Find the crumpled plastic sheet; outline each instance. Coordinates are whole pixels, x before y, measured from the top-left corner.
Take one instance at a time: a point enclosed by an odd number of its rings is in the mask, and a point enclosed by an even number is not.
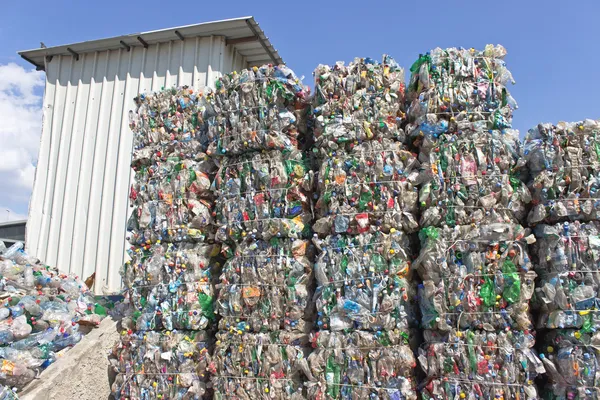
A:
[[[529,301],[533,295],[536,275],[526,246],[536,240],[529,231],[516,224],[497,224],[477,226],[457,226],[453,228],[424,228],[421,232],[421,253],[413,264],[424,281],[419,286],[419,301],[422,317],[422,326],[429,329],[449,330],[453,327],[463,329],[471,328],[488,330],[519,329],[524,330],[533,329],[529,313]]]
[[[408,135],[415,137],[438,134],[451,131],[455,125],[465,125],[480,121],[484,123],[487,129],[498,129],[511,128],[512,114],[517,107],[516,102],[509,93],[507,89],[508,84],[515,82],[503,59],[507,51],[500,45],[494,46],[488,44],[482,52],[474,49],[451,48],[445,49],[437,48],[419,57],[410,68],[411,74],[407,97],[410,104],[407,111],[410,123],[405,129]]]
[[[272,238],[268,241],[258,240],[246,240],[236,247],[235,254],[224,265],[218,286],[219,294],[217,302],[217,313],[222,317],[219,324],[221,330],[253,332],[276,331],[282,329],[303,332],[310,330],[313,313],[311,305],[314,249],[308,240]]]
[[[422,384],[422,399],[453,399],[457,398],[476,399],[495,399],[499,393],[506,399],[538,399],[538,394],[534,381],[537,376],[543,374],[545,370],[542,362],[533,348],[535,341],[534,333],[527,331],[508,331],[488,332],[475,330],[461,331],[453,330],[446,333],[428,330],[424,332],[425,343],[419,349],[418,360],[427,377]]]
[[[528,217],[528,224],[536,224],[542,222],[551,223],[569,220],[600,220],[600,121],[588,120],[573,123],[559,122],[556,126],[549,124],[540,124],[529,130],[524,143],[524,154],[530,173],[529,187],[533,196],[533,205]]]
[[[81,339],[80,325],[96,326],[108,314],[104,306],[96,302],[94,296],[83,282],[77,276],[61,274],[57,269],[43,264],[23,251],[23,244],[18,242],[0,256],[0,292],[2,296],[0,303],[0,384],[12,387],[21,388],[34,379],[42,369],[47,367],[56,360],[59,351],[77,344]]]
[[[404,70],[389,55],[384,55],[381,63],[369,58],[357,58],[347,66],[340,62],[333,66],[319,65],[314,72],[315,82],[315,95],[313,99],[314,131],[316,146],[320,151],[320,156],[324,158],[330,150],[350,151],[365,141],[387,139],[403,142],[405,137],[402,125],[405,119],[404,105],[405,95]]]
[[[416,186],[419,170],[419,164],[415,154],[410,152],[403,144],[384,139],[380,142],[376,141],[364,142],[355,146],[351,153],[333,152],[330,157],[323,159],[320,168],[318,183],[319,198],[315,206],[317,218],[312,229],[322,235],[333,233],[347,233],[354,234],[367,232],[373,229],[389,232],[390,228],[401,229],[408,233],[418,230],[417,209],[418,190]]]
[[[310,88],[304,86],[291,69],[284,65],[263,65],[263,66],[232,73],[223,76],[216,81],[216,89],[210,100],[216,116],[208,120],[209,136],[212,140],[208,151],[211,155],[229,156],[260,150],[285,150],[302,149],[307,141],[307,118],[309,111]]]
[[[260,399],[295,400],[307,399],[303,375],[300,369],[300,363],[305,357],[309,338],[307,334],[283,331],[267,333],[245,333],[241,330],[235,333],[221,332],[217,333],[217,340],[212,363],[209,367],[209,371],[212,375],[211,380],[215,394],[214,399],[221,400],[234,398],[242,400]]]
[[[415,373],[416,362],[412,351],[407,342],[408,338],[404,332],[395,329],[384,332],[373,333],[356,330],[348,333],[323,331],[311,334],[313,349],[310,355],[299,363],[307,378],[308,399],[362,399],[417,400]]]
[[[210,141],[208,134],[208,120],[214,116],[214,110],[209,100],[206,96],[187,87],[179,87],[159,91],[149,95],[141,94],[134,99],[136,103],[136,110],[129,111],[129,125],[134,137],[134,160],[142,158],[154,158],[159,159],[172,156],[176,156],[185,159],[195,159],[196,155],[206,152]]]
[[[600,333],[585,333],[578,330],[566,329],[549,331],[545,336],[543,352],[540,356],[547,372],[548,382],[542,391],[544,400],[578,400],[597,399],[600,395]]]
[[[403,232],[392,229],[388,235],[382,232],[367,233],[356,236],[332,235],[322,239],[315,237],[313,241],[320,252],[315,263],[315,275],[317,282],[315,296],[318,328],[336,331],[351,329],[382,331],[396,329],[406,330],[416,322],[414,302],[415,290],[411,277],[411,255],[409,238]]]
[[[10,388],[6,386],[1,386],[0,389],[0,400],[18,400],[19,398],[16,392],[17,391],[14,391]]]
[[[117,374],[111,390],[116,399],[140,400],[144,399],[187,399],[191,400],[210,399],[210,391],[207,387],[209,376],[207,369],[211,359],[210,352],[211,340],[204,331],[143,332],[135,333],[125,331],[115,345],[109,358],[112,367]]]
[[[523,158],[517,131],[508,130],[502,131],[480,131],[466,130],[460,134],[443,134],[436,138],[426,137],[420,150],[419,159],[422,165],[422,171],[417,181],[420,185],[419,200],[422,212],[420,223],[421,227],[428,226],[483,224],[499,222],[522,222],[527,214],[526,205],[531,202],[531,195],[527,187],[520,179],[524,172],[525,161]]]
[[[538,259],[537,267],[540,280],[536,288],[536,305],[538,306],[539,326],[549,328],[582,328],[588,331],[592,329],[600,330],[600,222],[582,222],[577,221],[550,225],[540,224],[535,227],[534,232],[537,239],[534,249]]]
[[[121,274],[132,306],[135,310],[136,328],[140,330],[206,329],[216,322],[214,307],[215,292],[211,272],[216,266],[213,257],[218,256],[220,246],[207,244],[182,243],[176,244],[164,243],[154,245],[148,249],[137,248],[129,251],[131,259],[125,263]]]
[[[309,161],[301,151],[295,150],[281,152],[277,151],[249,154],[223,159],[216,177],[216,221],[219,225],[217,239],[221,241],[233,240],[238,241],[247,236],[269,240],[272,236],[296,238],[310,237],[312,216],[310,193],[313,183],[313,173],[310,169]]]

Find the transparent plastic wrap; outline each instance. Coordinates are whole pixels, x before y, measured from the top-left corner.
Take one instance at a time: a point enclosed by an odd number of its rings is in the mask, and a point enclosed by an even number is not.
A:
[[[307,399],[306,390],[303,383],[304,379],[300,369],[300,364],[305,357],[309,339],[307,334],[281,331],[277,332],[253,334],[240,331],[230,333],[222,332],[217,333],[217,340],[212,363],[208,368],[212,376],[211,381],[215,392],[214,399],[221,400],[234,398],[246,400],[257,399],[268,400],[272,399],[283,400],[296,400]]]
[[[131,305],[136,309],[133,316],[136,321],[136,327],[138,331],[153,330],[193,329],[192,330],[206,329],[216,322],[214,310],[215,294],[211,274],[216,265],[214,259],[219,253],[220,245],[182,243],[180,244],[156,244],[148,249],[139,248],[129,251],[131,260],[126,262],[121,272]]]
[[[269,241],[255,240],[246,240],[237,247],[232,258],[225,263],[218,286],[219,294],[217,302],[217,312],[222,318],[219,324],[219,329],[235,332],[240,329],[247,332],[276,331],[280,329],[307,332],[312,326],[311,319],[313,315],[311,304],[313,288],[312,273],[314,254],[313,247],[308,240],[271,238]]]
[[[204,331],[195,332],[185,331],[177,332],[149,332],[139,333],[123,332],[120,341],[116,343],[109,357],[110,363],[117,375],[111,389],[114,397],[118,399],[142,400],[149,399],[181,399],[196,400],[212,398],[210,391],[207,387],[209,376],[207,370],[211,360],[209,349],[211,345],[211,340]]]
[[[470,130],[465,130],[459,135],[443,134],[436,138],[425,137],[419,156],[422,167],[417,183],[420,183],[419,200],[422,212],[420,223],[421,227],[428,226],[483,224],[502,222],[520,222],[525,219],[527,211],[526,206],[532,199],[527,186],[520,180],[525,171],[525,160],[521,157],[522,153],[517,131],[512,130],[483,132]]]
[[[512,120],[512,113],[518,106],[508,91],[507,86],[515,82],[503,59],[507,51],[500,45],[495,46],[488,44],[482,52],[474,49],[451,48],[445,49],[437,48],[419,57],[410,68],[411,76],[408,92],[408,118],[410,122],[405,129],[410,136],[415,137],[451,132],[455,132],[457,128],[481,121],[489,129],[499,129],[510,128]]]
[[[404,333],[395,329],[376,333],[356,331],[346,333],[322,331],[311,335],[313,350],[307,359],[299,361],[307,380],[308,399],[362,399],[417,400],[416,383],[414,375],[416,364],[415,358]]]
[[[297,150],[292,151],[256,153],[225,159],[221,163],[216,180],[216,192],[217,196],[215,217],[219,227],[217,239],[221,241],[233,240],[238,241],[248,236],[267,240],[273,236],[294,238],[309,237],[312,215],[310,193],[313,183],[313,173],[310,169],[309,162],[303,153]]]
[[[529,313],[529,301],[533,295],[536,276],[527,249],[527,244],[536,240],[527,230],[516,224],[491,224],[479,226],[460,226],[440,229],[432,227],[421,229],[421,253],[413,264],[424,281],[419,286],[419,301],[422,317],[422,327],[447,331],[453,328],[465,329],[469,328],[489,330],[533,329]]]
[[[538,326],[549,328],[579,328],[585,331],[600,330],[600,222],[582,222],[576,221],[549,225],[540,224],[535,227],[534,232],[537,239],[534,249],[538,259],[537,270],[540,279],[536,288],[536,305],[539,317]]]
[[[402,125],[405,119],[404,106],[405,95],[404,70],[390,56],[384,55],[381,63],[369,58],[357,58],[347,66],[340,62],[333,66],[319,65],[314,72],[315,82],[315,95],[313,99],[313,112],[315,119],[314,135],[317,147],[320,151],[322,157],[326,157],[331,150],[351,151],[354,147],[365,141],[387,139],[403,142],[405,137]]]
[[[304,86],[291,69],[284,65],[263,65],[263,66],[232,73],[220,77],[216,82],[216,90],[210,100],[217,116],[209,124],[209,135],[212,141],[209,150],[209,154],[229,157],[248,152],[264,150],[285,150],[302,149],[307,141],[307,119],[309,112],[310,89]]]
[[[417,211],[418,190],[416,186],[419,168],[419,164],[414,153],[409,152],[403,144],[384,139],[381,143],[375,141],[358,144],[351,153],[335,152],[329,157],[323,160],[320,167],[318,184],[319,198],[315,207],[318,218],[313,228],[318,234],[338,233],[358,234],[378,229],[388,233],[391,228],[412,232],[418,230]]]
[[[175,155],[187,159],[195,159],[197,154],[204,153],[207,149],[209,144],[208,127],[207,121],[214,115],[213,107],[205,96],[187,87],[166,89],[152,94],[141,94],[133,100],[136,102],[136,110],[129,111],[129,125],[134,137],[134,145],[133,160],[157,158],[164,156]]]
[[[461,331],[454,330],[444,333],[427,330],[424,333],[424,343],[419,350],[418,360],[427,377],[423,385],[423,398],[452,399],[457,395],[461,398],[473,399],[480,398],[496,398],[497,390],[502,390],[505,399],[516,399],[520,396],[530,400],[538,398],[534,379],[545,372],[543,364],[534,349],[535,337],[533,332],[525,331],[488,332],[475,330]],[[458,393],[453,392],[456,386]]]
[[[542,391],[544,400],[585,400],[598,399],[600,395],[600,333],[586,333],[576,330],[569,329],[567,330],[554,330],[547,333],[544,338],[543,351],[540,355],[546,369],[548,381]]]
[[[411,279],[411,256],[409,238],[403,232],[392,229],[388,235],[381,232],[364,234],[357,236],[331,235],[324,239],[313,238],[319,253],[315,266],[315,273],[317,284],[315,295],[318,328],[336,331],[351,329],[371,330],[375,331],[397,329],[405,330],[416,325],[414,301],[415,289]]]
[[[559,122],[556,126],[549,124],[540,124],[529,130],[524,143],[524,153],[530,174],[529,187],[533,197],[533,206],[528,216],[528,223],[534,225],[541,222],[552,223],[570,220],[600,220],[600,121],[588,120],[573,123]]]
[[[135,205],[127,225],[128,239],[131,244],[144,246],[162,242],[206,242],[214,240],[216,230],[213,224],[213,214],[214,203],[207,199],[174,199],[172,200],[154,200]]]

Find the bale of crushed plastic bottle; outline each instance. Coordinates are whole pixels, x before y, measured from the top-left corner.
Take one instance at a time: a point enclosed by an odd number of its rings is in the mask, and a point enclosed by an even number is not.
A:
[[[550,225],[540,224],[535,227],[536,243],[533,249],[538,261],[536,265],[540,279],[537,286],[535,299],[539,318],[538,323],[540,327],[553,328],[573,328],[600,329],[600,221],[582,222],[576,221]]]
[[[416,362],[406,334],[396,329],[374,333],[357,330],[349,332],[340,332],[320,331],[311,335],[313,350],[306,359],[300,361],[302,370],[308,379],[307,386],[308,398],[313,399],[402,399],[417,400],[415,373]]]
[[[314,135],[320,158],[326,158],[331,151],[351,151],[358,145],[366,141],[379,141],[386,139],[402,142],[405,136],[402,127],[405,118],[404,105],[405,95],[404,70],[390,56],[384,55],[381,62],[368,58],[357,58],[346,66],[342,61],[333,66],[319,65],[313,73],[315,80],[315,95],[313,99]]]
[[[425,54],[420,56],[410,68],[411,76],[407,95],[409,106],[407,111],[409,122],[406,128],[407,134],[418,141],[425,136],[458,131],[480,121],[486,129],[499,129],[510,128],[512,121],[512,113],[518,106],[506,88],[510,83],[514,85],[514,80],[504,61],[506,50],[500,45],[494,46],[488,44],[482,52],[474,49],[450,48],[444,49],[436,48]]]
[[[131,260],[127,261],[121,271],[130,303],[135,310],[133,315],[138,330],[206,329],[216,322],[214,311],[214,303],[215,295],[211,272],[215,265],[213,258],[219,254],[219,245],[184,243],[153,244],[149,249],[137,248],[129,251]]]
[[[216,179],[216,192],[215,219],[218,226],[217,239],[221,241],[239,241],[246,237],[268,239],[272,237],[284,237],[295,238],[308,237],[310,233],[310,223],[312,218],[310,192],[313,184],[313,175],[308,161],[303,153],[294,149],[281,152],[277,151],[247,154],[221,160]]]
[[[23,244],[19,242],[0,254],[0,291],[2,299],[0,303],[0,358],[2,362],[0,373],[0,384],[21,389],[36,377],[40,371],[56,361],[58,352],[78,343],[82,337],[80,325],[97,326],[108,313],[103,305],[96,302],[93,294],[77,276],[62,274],[56,269],[43,264],[23,251]]]
[[[234,398],[243,399],[284,399],[299,400],[308,398],[303,383],[304,379],[299,365],[305,357],[307,350],[308,338],[307,334],[282,331],[277,332],[253,334],[240,331],[234,332],[217,332],[217,339],[212,362],[209,366],[212,384],[215,393],[214,398],[218,400]]]
[[[419,197],[420,206],[422,211],[420,223],[421,227],[428,226],[483,224],[502,222],[520,222],[525,219],[531,196],[527,187],[521,180],[525,170],[525,162],[523,158],[517,131],[509,130],[501,131],[490,131],[466,130],[458,134],[442,134],[435,138],[426,137],[420,150],[419,157],[422,167],[418,180],[420,184]]]
[[[492,224],[477,226],[457,226],[453,228],[426,228],[421,231],[421,252],[414,265],[424,282],[419,285],[419,301],[422,317],[422,327],[447,331],[454,327],[492,330],[513,329],[532,329],[529,302],[534,292],[535,274],[527,248],[529,243],[536,239],[527,230],[516,224]]]
[[[543,352],[540,356],[546,369],[548,381],[542,390],[543,398],[549,400],[566,400],[597,399],[600,395],[600,335],[597,331],[565,329],[548,331],[544,338]]]
[[[313,290],[312,277],[314,250],[309,241],[298,239],[279,239],[274,237],[267,241],[248,239],[237,246],[234,253],[224,265],[217,286],[219,293],[216,310],[221,318],[218,329],[236,332],[242,324],[244,332],[257,332],[287,330],[305,332],[312,327],[312,294]]]
[[[560,122],[556,125],[548,124],[540,124],[528,131],[524,144],[524,154],[530,174],[528,185],[533,197],[533,205],[528,217],[528,224],[534,225],[541,222],[550,223],[578,220],[591,221],[600,219],[600,121],[588,120],[572,123]]]
[[[335,152],[331,156],[323,159],[319,171],[317,188],[320,196],[315,206],[317,217],[313,227],[314,231],[322,235],[332,233],[345,233],[354,234],[377,230],[388,232],[392,228],[413,232],[418,229],[417,210],[418,189],[416,185],[419,172],[419,164],[415,154],[410,152],[403,144],[386,139],[379,141],[364,142],[355,146],[351,153]]]
[[[545,372],[543,364],[534,349],[535,337],[533,332],[513,330],[503,331],[453,330],[446,332],[427,330],[423,333],[425,341],[419,350],[418,360],[427,377],[421,386],[423,399],[440,399],[461,398],[474,399],[479,398],[494,399],[499,394],[506,398],[515,399],[519,398],[536,399],[538,395],[534,379]]]
[[[112,394],[117,399],[141,400],[146,399],[210,399],[212,394],[207,386],[209,375],[207,370],[211,360],[210,352],[211,340],[204,331],[145,332],[135,333],[125,331],[122,335],[120,341],[116,343],[109,358],[112,367],[117,375],[112,387]]]
[[[315,276],[318,283],[314,298],[316,303],[318,328],[336,331],[352,329],[371,330],[377,331],[382,330],[400,329],[405,331],[416,324],[414,304],[415,290],[411,277],[411,255],[409,238],[403,232],[392,229],[388,234],[378,231],[355,236],[339,235],[331,235],[322,240],[315,237],[314,241],[319,252],[315,265]]]
[[[209,154],[227,157],[249,152],[265,150],[291,150],[304,148],[308,140],[306,120],[309,109],[310,89],[304,86],[291,69],[284,65],[264,65],[224,75],[215,82],[216,89],[209,99],[216,115],[210,122],[208,132],[212,141],[208,149]]]

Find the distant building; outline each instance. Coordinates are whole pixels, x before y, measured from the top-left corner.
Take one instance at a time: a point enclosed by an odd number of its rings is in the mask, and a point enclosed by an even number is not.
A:
[[[18,241],[25,242],[25,233],[27,220],[22,220],[18,221],[12,221],[8,222],[0,223],[0,241],[4,242],[5,246],[9,247]]]

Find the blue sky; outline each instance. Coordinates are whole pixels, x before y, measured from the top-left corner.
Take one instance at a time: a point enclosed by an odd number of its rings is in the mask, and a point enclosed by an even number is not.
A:
[[[7,207],[17,216],[26,214],[32,176],[31,164],[35,163],[42,115],[36,112],[42,91],[41,75],[30,72],[30,66],[17,55],[16,51],[39,47],[40,40],[50,46],[247,15],[254,16],[288,65],[312,87],[312,71],[319,63],[350,62],[355,56],[379,58],[384,53],[390,54],[407,70],[418,55],[432,48],[456,46],[482,48],[486,43],[501,44],[508,49],[506,61],[517,83],[510,90],[520,106],[514,117],[514,126],[523,132],[537,123],[600,117],[600,1],[584,0],[575,2],[511,0],[499,2],[471,1],[431,1],[424,2],[376,1],[306,1],[297,3],[278,1],[178,2],[105,0],[101,2],[54,0],[30,0],[26,2],[4,2],[0,16],[0,121],[6,113],[12,115],[15,122],[11,132],[0,131],[0,140],[10,145],[15,168],[7,172],[12,163],[0,163],[0,221],[4,221]],[[9,63],[14,63],[27,69],[17,69]],[[4,161],[5,157],[0,145],[0,156]],[[26,126],[20,127],[17,115]]]

